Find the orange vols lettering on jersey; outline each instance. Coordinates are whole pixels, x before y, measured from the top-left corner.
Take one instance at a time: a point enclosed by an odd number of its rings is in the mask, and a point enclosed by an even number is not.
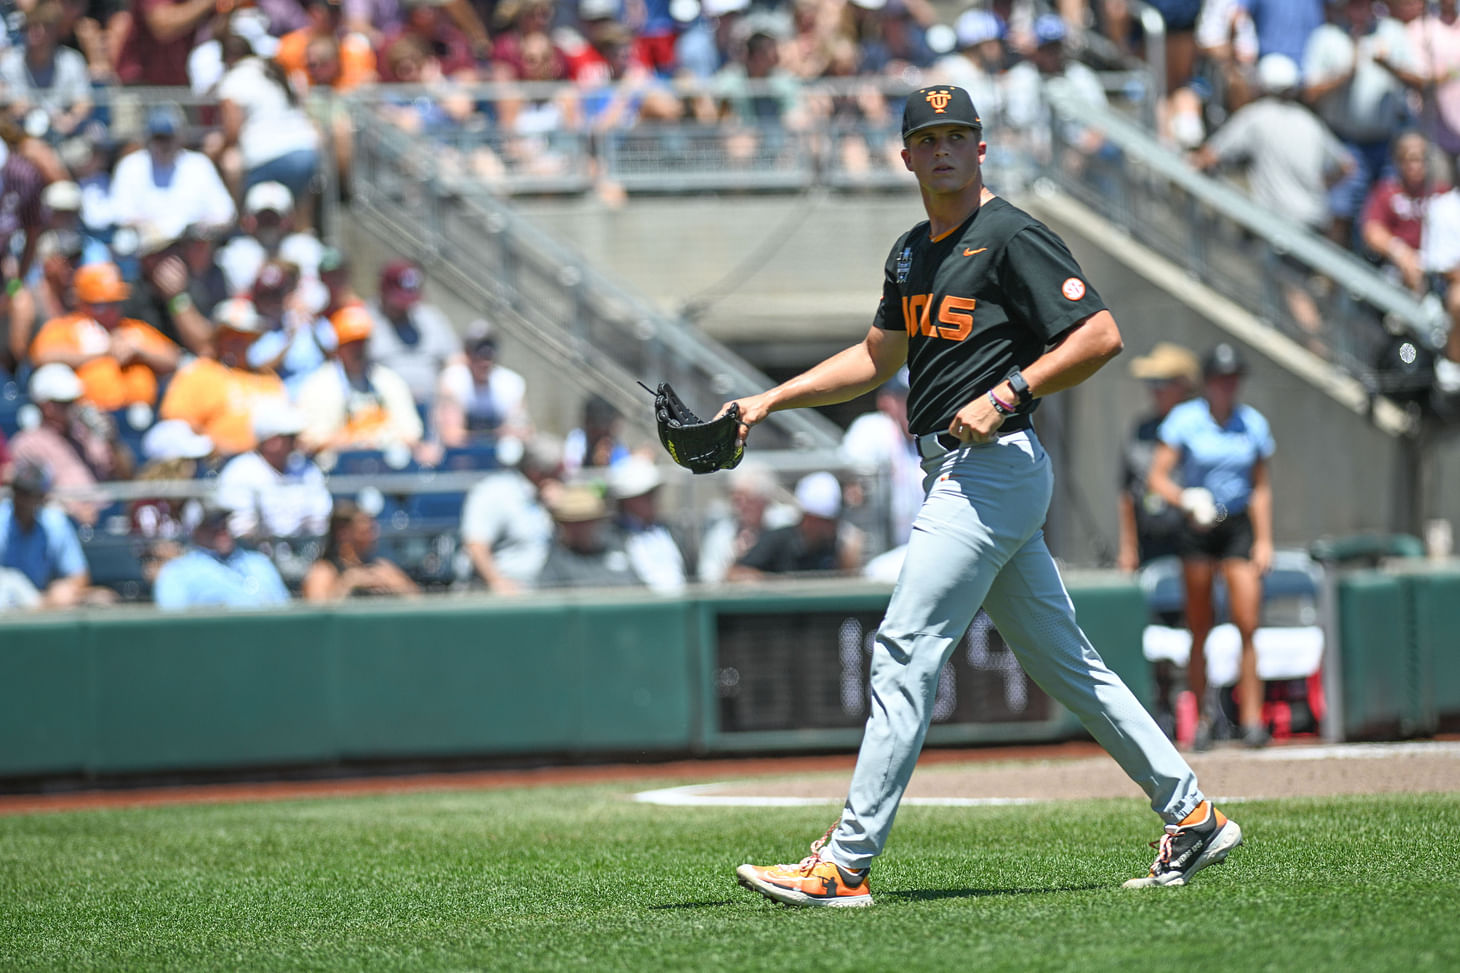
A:
[[[956,297],[950,295],[944,297],[939,310],[938,321],[945,326],[937,329],[938,336],[953,341],[961,341],[967,338],[972,331],[973,313],[977,302],[971,298]]]
[[[931,295],[925,294],[918,294],[914,295],[904,295],[902,299],[902,308],[906,332],[910,337],[918,334],[922,325],[926,322],[926,307]]]
[[[935,336],[954,341],[962,341],[971,335],[976,299],[947,295],[940,302],[936,320],[940,326],[935,326],[930,312],[933,295],[928,294],[904,295],[902,302],[905,330],[910,337],[916,335]]]

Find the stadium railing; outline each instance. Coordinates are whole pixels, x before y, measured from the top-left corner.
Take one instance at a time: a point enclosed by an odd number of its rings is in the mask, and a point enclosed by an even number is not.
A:
[[[1434,379],[1423,367],[1443,346],[1450,326],[1440,301],[1419,299],[1357,255],[1260,207],[1236,184],[1200,173],[1141,125],[1117,111],[1090,104],[1058,84],[1048,86],[1049,99],[1060,124],[1053,125],[1051,158],[1042,175],[1129,235],[1363,384],[1369,395],[1404,399],[1426,397]],[[1070,145],[1070,125],[1097,129],[1115,150],[1089,157]],[[1298,324],[1288,298],[1298,292],[1313,300],[1322,329],[1314,335]]]

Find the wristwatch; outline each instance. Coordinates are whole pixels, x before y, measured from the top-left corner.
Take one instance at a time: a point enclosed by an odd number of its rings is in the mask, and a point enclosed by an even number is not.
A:
[[[1020,372],[1016,367],[1006,378],[1020,406],[1027,406],[1032,402],[1034,397],[1029,385]]]

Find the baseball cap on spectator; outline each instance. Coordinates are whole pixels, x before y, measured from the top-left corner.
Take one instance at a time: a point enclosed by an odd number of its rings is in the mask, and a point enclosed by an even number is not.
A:
[[[1204,378],[1229,375],[1246,375],[1246,364],[1236,347],[1226,342],[1222,342],[1213,347],[1202,358],[1202,374]]]
[[[535,471],[547,474],[555,474],[563,464],[564,448],[562,440],[543,434],[538,434],[530,438],[523,446],[522,455],[517,465],[525,471]]]
[[[213,530],[222,530],[226,528],[229,519],[234,512],[231,508],[224,506],[215,498],[208,498],[199,504],[195,504],[192,516],[195,520],[193,528],[194,532]]]
[[[911,135],[925,128],[947,124],[962,124],[981,131],[981,121],[966,89],[951,85],[937,85],[919,89],[907,97],[902,120],[902,137],[904,141]]]
[[[53,402],[71,402],[80,398],[83,392],[83,387],[81,381],[72,368],[64,363],[54,362],[42,366],[33,373],[30,380],[30,396],[36,403]]]
[[[228,30],[247,40],[254,53],[260,57],[271,58],[276,55],[280,40],[269,33],[270,22],[266,14],[253,5],[241,6],[229,17]]]
[[[1005,37],[1005,27],[1001,18],[992,12],[978,9],[971,9],[961,14],[955,23],[955,29],[958,45],[964,48],[971,47],[984,42]]]
[[[419,300],[424,282],[424,275],[420,268],[412,261],[402,259],[389,262],[382,268],[380,278],[380,289],[382,298],[401,304],[412,304]]]
[[[254,403],[252,410],[252,429],[258,443],[274,437],[298,435],[306,427],[305,419],[302,413],[285,399],[264,399]]]
[[[1162,341],[1157,343],[1148,354],[1134,358],[1130,364],[1130,374],[1137,379],[1161,381],[1180,378],[1185,379],[1195,384],[1200,374],[1200,368],[1196,355],[1188,349],[1174,343]]]
[[[172,231],[159,224],[149,221],[136,226],[137,238],[136,255],[140,257],[147,257],[161,252],[177,242],[177,238]]]
[[[701,7],[705,15],[709,17],[717,17],[745,11],[750,6],[750,0],[701,0]]]
[[[1068,30],[1063,19],[1058,14],[1048,13],[1036,18],[1033,25],[1033,32],[1037,46],[1043,46],[1062,42],[1067,38]]]
[[[169,104],[156,105],[147,114],[145,126],[146,134],[150,137],[164,137],[177,135],[182,128],[184,122],[181,111],[176,104]]]
[[[231,232],[228,227],[219,224],[208,222],[194,222],[188,224],[183,230],[180,239],[185,240],[192,240],[207,241],[211,243],[217,243]]]
[[[52,211],[64,211],[69,212],[80,211],[82,204],[82,197],[81,190],[77,183],[69,180],[61,180],[52,183],[45,188],[42,195],[42,203]]]
[[[291,212],[294,206],[293,196],[289,189],[281,183],[274,181],[269,181],[256,184],[250,188],[245,196],[244,207],[246,213],[254,214],[268,210],[282,215]]]
[[[144,456],[151,461],[161,461],[177,459],[196,459],[208,456],[215,449],[212,440],[206,435],[194,432],[186,420],[171,419],[158,422],[142,437],[141,446]]]
[[[615,499],[624,499],[642,496],[661,486],[665,480],[654,462],[640,456],[631,456],[610,467],[608,472],[607,483],[609,494]]]
[[[1278,53],[1270,53],[1262,57],[1257,63],[1257,74],[1260,87],[1265,92],[1271,94],[1280,94],[1296,88],[1301,80],[1301,71],[1298,64],[1291,57]]]
[[[89,264],[77,269],[73,278],[73,287],[78,300],[87,303],[109,303],[124,301],[130,295],[130,287],[123,278],[116,264],[110,262]]]
[[[494,330],[488,322],[480,318],[471,322],[466,329],[463,336],[463,344],[465,349],[469,354],[478,355],[482,357],[495,357],[497,343]]]
[[[570,485],[555,493],[549,505],[550,512],[555,520],[561,523],[579,523],[599,520],[607,516],[607,507],[599,493],[591,487],[580,485]]]
[[[33,496],[43,496],[50,491],[51,483],[51,476],[45,467],[29,462],[18,465],[11,479],[11,487],[14,492],[27,494]]]
[[[263,322],[252,302],[246,298],[236,297],[221,302],[213,311],[213,322],[220,328],[243,334],[260,334],[263,329]]]
[[[841,512],[842,495],[841,486],[834,474],[827,472],[816,472],[808,475],[799,480],[795,489],[796,500],[803,513],[827,519],[835,519]]]
[[[81,257],[85,248],[85,241],[79,232],[71,229],[46,231],[39,239],[37,245],[37,256],[43,259],[56,254],[71,260]]]
[[[616,18],[619,13],[619,5],[617,0],[579,0],[578,7],[578,15],[581,20],[588,21],[610,19]]]
[[[339,345],[343,345],[349,342],[368,339],[373,329],[373,321],[369,311],[359,305],[348,305],[336,311],[330,318]]]

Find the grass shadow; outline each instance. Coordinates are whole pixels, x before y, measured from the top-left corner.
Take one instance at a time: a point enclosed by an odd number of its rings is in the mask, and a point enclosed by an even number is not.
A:
[[[938,889],[923,889],[903,891],[876,891],[873,897],[877,899],[896,899],[909,902],[929,901],[1007,895],[1034,895],[1103,890],[1111,887],[1105,884],[1093,883],[1077,886],[1056,886],[1036,888],[1027,887],[992,889],[960,888]],[[649,906],[650,911],[661,911],[716,908],[743,904],[753,899],[746,897],[739,897],[723,900],[671,903]]]
[[[1025,887],[992,889],[966,888],[932,889],[923,889],[903,891],[878,891],[874,893],[876,898],[888,898],[909,901],[932,901],[946,899],[971,898],[1006,895],[1033,895],[1102,890],[1109,888],[1107,884],[1092,883],[1078,886],[1057,886],[1034,888]]]

